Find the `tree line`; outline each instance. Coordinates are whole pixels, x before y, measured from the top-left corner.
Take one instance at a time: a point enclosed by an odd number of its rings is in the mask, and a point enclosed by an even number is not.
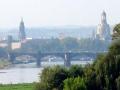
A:
[[[28,41],[25,43],[21,45],[23,46],[19,49],[17,50],[19,51],[34,52],[38,51],[45,52],[60,52],[71,51],[75,52],[80,51],[107,51],[108,49],[109,44],[110,46],[110,41],[107,41],[95,39],[94,40],[90,38],[82,39],[78,40],[77,38],[67,37],[63,39],[54,38],[52,39],[37,39]]]

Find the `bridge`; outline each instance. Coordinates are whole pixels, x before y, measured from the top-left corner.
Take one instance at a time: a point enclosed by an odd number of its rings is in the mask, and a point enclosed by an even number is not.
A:
[[[72,57],[73,58],[77,56],[81,57],[85,56],[83,57],[89,57],[95,59],[98,54],[100,54],[100,52],[47,52],[41,53],[43,52],[34,53],[20,52],[9,52],[8,54],[8,58],[14,65],[14,63],[16,59],[16,57],[24,55],[28,55],[36,58],[36,63],[37,67],[40,67],[41,65],[41,58],[45,57],[46,56],[50,56],[48,55],[53,56],[60,57],[64,59],[64,66],[69,67],[71,64]]]

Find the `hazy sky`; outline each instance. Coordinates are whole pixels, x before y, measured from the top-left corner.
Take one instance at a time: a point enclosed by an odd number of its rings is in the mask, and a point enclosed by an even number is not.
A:
[[[50,26],[54,26],[73,25],[79,25],[81,26],[86,25],[84,26],[97,25],[100,21],[100,15],[103,10],[105,10],[107,14],[107,20],[109,24],[113,25],[120,22],[120,0],[0,0],[0,28],[9,28],[18,27],[21,17],[23,17],[25,24],[28,27],[35,27]]]

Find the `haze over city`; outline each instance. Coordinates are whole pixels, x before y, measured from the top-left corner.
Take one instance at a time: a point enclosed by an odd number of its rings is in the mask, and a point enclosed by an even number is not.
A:
[[[70,25],[89,26],[93,26],[98,25],[100,18],[101,18],[100,15],[103,10],[105,10],[107,14],[107,19],[109,24],[112,25],[119,23],[120,19],[120,12],[118,12],[118,8],[120,8],[120,1],[118,0],[78,0],[0,0],[0,28],[17,28],[21,19],[21,17],[23,17],[26,27],[38,27],[57,26],[63,26]]]
[[[0,0],[0,90],[120,90],[120,10],[120,0]]]

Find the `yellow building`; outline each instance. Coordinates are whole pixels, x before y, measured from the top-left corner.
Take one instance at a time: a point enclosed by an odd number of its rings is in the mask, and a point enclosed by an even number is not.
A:
[[[12,50],[21,48],[21,43],[19,42],[13,42],[11,46],[11,48]]]

